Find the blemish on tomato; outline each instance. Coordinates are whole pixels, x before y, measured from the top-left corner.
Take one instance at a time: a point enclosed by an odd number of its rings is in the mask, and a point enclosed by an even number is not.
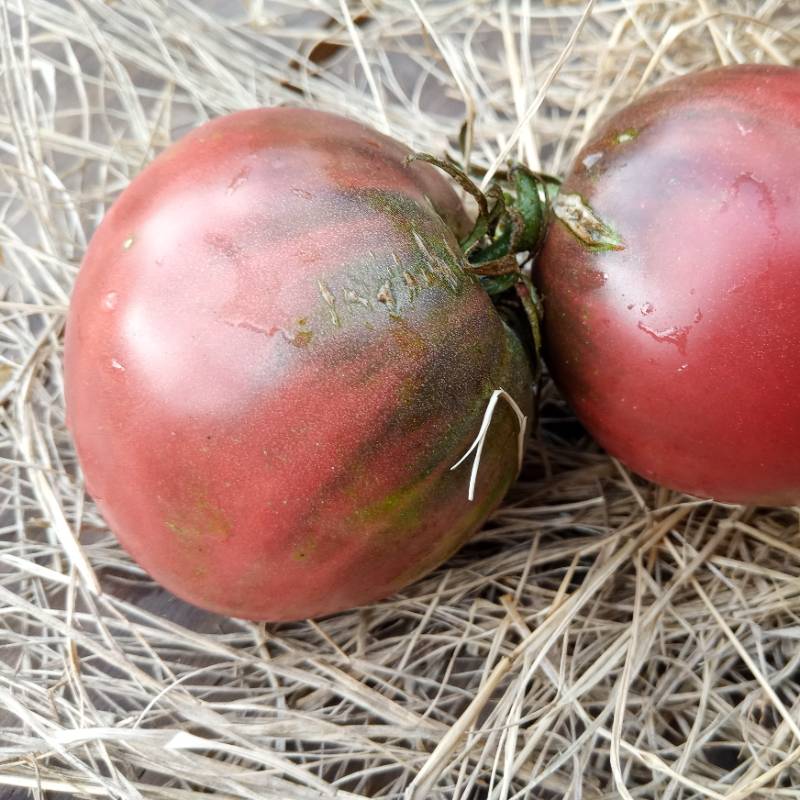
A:
[[[688,337],[690,330],[690,326],[672,326],[668,328],[660,330],[656,330],[646,325],[641,320],[638,324],[638,328],[660,343],[668,343],[676,346],[681,354],[686,355]]]
[[[231,525],[223,510],[209,500],[206,494],[201,490],[197,490],[192,493],[185,511],[176,511],[164,521],[165,526],[183,542],[188,544],[201,542],[206,537],[223,541],[229,540],[231,533]]]
[[[290,344],[296,347],[306,347],[311,341],[313,337],[312,331],[308,330],[301,330],[292,335],[287,335],[285,331],[283,332],[286,339]]]
[[[599,217],[583,196],[576,193],[564,193],[558,195],[553,205],[553,212],[557,218],[584,247],[593,251],[624,250],[623,238],[606,222]]]
[[[350,289],[345,289],[344,294],[345,301],[350,304],[358,304],[366,307],[370,306],[369,300]]]
[[[234,175],[227,187],[226,193],[230,195],[234,194],[240,187],[246,183],[249,175],[250,169],[245,166]]]
[[[623,144],[627,142],[631,141],[637,138],[640,133],[637,129],[633,128],[629,128],[619,133],[615,136],[615,140],[617,144]]]
[[[377,294],[378,301],[390,308],[395,308],[395,300],[388,282],[382,285]]]
[[[318,286],[322,298],[328,308],[332,324],[337,327],[340,325],[340,321],[338,313],[335,306],[336,302],[333,294],[329,288],[321,281],[318,281]]]

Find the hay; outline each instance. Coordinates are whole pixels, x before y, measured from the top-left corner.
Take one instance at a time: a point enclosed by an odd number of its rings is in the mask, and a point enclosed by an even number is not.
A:
[[[557,174],[600,117],[645,87],[687,70],[738,61],[796,63],[800,57],[800,4],[795,0],[598,0],[592,5],[540,0],[317,0],[235,3],[8,0],[0,5],[0,237],[3,295],[0,304],[0,793],[1,797],[224,798],[493,798],[654,798],[800,798],[800,537],[797,512],[717,506],[643,484],[598,450],[547,386],[539,439],[529,443],[523,476],[484,532],[438,572],[384,603],[314,623],[262,626],[202,614],[165,595],[121,552],[83,491],[63,418],[61,336],[70,287],[89,236],[104,210],[140,167],[173,138],[210,116],[259,104],[300,103],[359,116],[422,150],[456,153],[458,128],[466,118],[474,165],[492,171],[510,155]]]

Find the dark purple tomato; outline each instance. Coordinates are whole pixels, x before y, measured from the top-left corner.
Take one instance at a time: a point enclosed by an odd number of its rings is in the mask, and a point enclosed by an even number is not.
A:
[[[74,290],[66,337],[66,392],[70,423],[89,491],[124,546],[163,585],[199,606],[241,617],[276,620],[314,616],[372,601],[399,589],[445,560],[481,525],[516,476],[518,421],[508,404],[498,406],[480,463],[474,502],[468,500],[470,465],[449,469],[471,445],[494,389],[505,388],[529,414],[532,380],[523,349],[475,278],[468,274],[456,239],[469,223],[447,179],[427,163],[406,164],[407,148],[353,121],[305,109],[261,109],[215,119],[177,142],[137,177],[112,207],[91,241]]]
[[[554,378],[575,411],[601,445],[636,472],[666,486],[722,501],[778,505],[800,503],[800,70],[750,65],[719,69],[673,80],[631,104],[602,125],[579,155],[562,188],[558,222],[553,223],[536,271],[545,306],[546,358]]]

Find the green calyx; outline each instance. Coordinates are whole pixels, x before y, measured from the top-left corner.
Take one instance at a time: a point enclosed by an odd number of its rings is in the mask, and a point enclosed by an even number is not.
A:
[[[538,377],[540,365],[542,307],[530,276],[530,265],[542,246],[552,205],[560,184],[557,178],[533,172],[523,165],[515,164],[484,193],[459,166],[425,153],[418,153],[408,157],[408,161],[419,160],[434,165],[452,177],[477,202],[478,214],[472,229],[459,244],[468,263],[468,270],[476,275],[500,312],[515,317],[524,316],[531,334],[533,347],[534,373]]]

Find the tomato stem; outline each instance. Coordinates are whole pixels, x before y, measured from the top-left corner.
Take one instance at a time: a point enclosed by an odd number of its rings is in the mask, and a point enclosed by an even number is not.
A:
[[[556,177],[533,172],[522,164],[512,164],[484,193],[460,166],[425,153],[417,153],[408,157],[407,162],[418,160],[431,164],[449,174],[477,203],[478,211],[472,230],[461,240],[460,246],[467,261],[467,270],[478,277],[483,287],[501,312],[508,313],[509,306],[517,316],[523,317],[532,337],[535,374],[540,375],[540,364],[542,307],[530,277],[530,265],[542,246],[547,224],[560,183]]]

